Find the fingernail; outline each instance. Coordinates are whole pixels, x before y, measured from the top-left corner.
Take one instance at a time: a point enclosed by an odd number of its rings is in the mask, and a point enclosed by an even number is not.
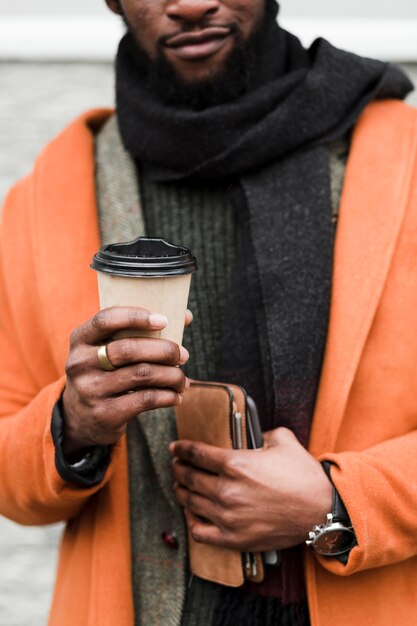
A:
[[[187,349],[182,346],[180,346],[180,363],[181,365],[186,363],[189,359],[189,353]]]
[[[173,442],[171,442],[168,447],[168,450],[170,454],[173,454],[174,452],[175,447],[175,443]]]
[[[168,320],[166,316],[158,313],[151,313],[148,318],[151,325],[155,327],[162,328],[166,326],[168,322]]]
[[[185,390],[188,390],[190,386],[190,379],[186,378],[185,383]]]
[[[183,397],[182,394],[178,394],[178,401],[180,405],[183,401]]]

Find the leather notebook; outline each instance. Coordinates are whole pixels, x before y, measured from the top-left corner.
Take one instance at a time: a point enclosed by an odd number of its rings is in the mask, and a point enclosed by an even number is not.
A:
[[[230,449],[240,449],[259,446],[256,442],[259,438],[260,432],[253,432],[254,425],[252,420],[248,420],[249,408],[248,399],[244,390],[234,385],[193,381],[184,396],[182,404],[176,408],[178,438],[207,443],[219,447]],[[241,586],[245,580],[260,582],[264,579],[264,568],[261,553],[243,553],[233,550],[195,542],[189,534],[189,553],[191,572],[200,578],[228,586],[235,587]]]

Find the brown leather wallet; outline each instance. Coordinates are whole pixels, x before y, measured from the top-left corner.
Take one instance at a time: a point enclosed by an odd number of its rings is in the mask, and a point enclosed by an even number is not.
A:
[[[219,447],[231,449],[242,449],[248,447],[247,399],[245,391],[238,386],[207,382],[193,381],[184,396],[182,404],[176,408],[177,426],[179,438],[207,443]],[[189,534],[189,554],[191,571],[198,577],[227,586],[238,587],[246,580],[261,582],[264,577],[264,569],[262,557],[259,553],[246,553],[195,542]]]

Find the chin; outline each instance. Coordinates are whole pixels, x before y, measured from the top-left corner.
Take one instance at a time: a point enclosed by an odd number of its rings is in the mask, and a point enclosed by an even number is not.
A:
[[[161,50],[156,60],[148,64],[148,74],[147,78],[149,90],[154,92],[161,100],[167,104],[195,110],[199,110],[235,100],[245,93],[247,85],[246,69],[247,65],[242,57],[241,47],[233,47],[231,51],[226,50],[206,58],[192,61],[180,59]]]
[[[211,82],[224,74],[227,57],[225,59],[223,55],[221,59],[216,59],[212,58],[202,61],[171,63],[170,64],[178,79],[185,84],[197,86],[203,84],[207,84]]]
[[[211,70],[204,69],[195,71],[194,69],[183,71],[179,70],[175,68],[174,70],[178,79],[185,85],[183,86],[197,87],[201,86],[208,85],[214,81],[222,75],[222,68],[216,68],[215,70],[209,69]]]

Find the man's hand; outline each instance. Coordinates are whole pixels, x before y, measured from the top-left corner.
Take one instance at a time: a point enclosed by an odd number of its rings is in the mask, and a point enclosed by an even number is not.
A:
[[[187,350],[170,341],[151,338],[138,338],[110,339],[119,331],[159,331],[166,325],[166,318],[137,307],[114,307],[99,312],[91,319],[76,329],[71,335],[69,356],[66,365],[67,382],[63,397],[65,421],[65,433],[64,452],[69,455],[90,446],[114,444],[122,435],[129,421],[142,412],[153,409],[177,405],[181,402],[183,394],[189,383],[179,366],[187,362],[189,356]],[[97,354],[98,346],[107,343],[107,356],[117,369],[110,372],[101,369]],[[187,311],[186,324],[191,323],[191,313]]]
[[[201,443],[181,441],[171,444],[169,450],[174,457],[172,468],[176,498],[185,510],[186,519],[192,535],[196,541],[244,551],[266,551],[287,548],[303,542],[314,524],[324,523],[332,505],[332,486],[321,466],[301,445],[292,432],[285,428],[279,428],[264,434],[265,447],[258,450],[227,450]]]

